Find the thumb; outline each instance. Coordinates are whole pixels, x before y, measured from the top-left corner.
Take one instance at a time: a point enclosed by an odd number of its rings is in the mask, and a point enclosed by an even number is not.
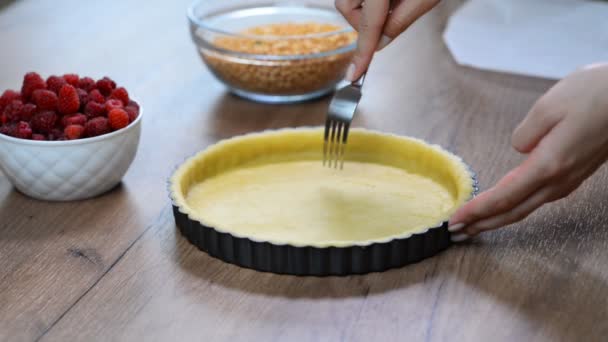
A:
[[[347,71],[346,79],[351,82],[356,80],[366,71],[377,48],[388,12],[389,8],[389,0],[376,0],[365,4],[361,11],[358,30],[359,36],[355,53],[352,63]]]

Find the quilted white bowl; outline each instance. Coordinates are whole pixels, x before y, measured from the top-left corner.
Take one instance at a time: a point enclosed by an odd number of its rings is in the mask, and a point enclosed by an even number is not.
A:
[[[36,199],[51,201],[68,201],[84,199],[96,196],[108,191],[119,183],[135,157],[139,142],[143,109],[135,121],[125,128],[105,135],[77,140],[63,141],[37,141],[15,138],[0,134],[0,167],[14,186],[21,192]]]

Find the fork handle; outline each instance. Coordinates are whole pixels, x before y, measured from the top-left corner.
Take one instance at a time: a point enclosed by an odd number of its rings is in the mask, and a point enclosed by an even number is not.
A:
[[[360,76],[361,77],[353,82],[352,83],[353,86],[360,88],[362,87],[366,76],[366,73],[364,73]]]

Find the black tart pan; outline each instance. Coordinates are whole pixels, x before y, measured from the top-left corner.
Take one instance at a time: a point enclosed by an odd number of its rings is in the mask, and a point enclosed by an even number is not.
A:
[[[447,229],[447,221],[418,233],[414,233],[407,237],[361,245],[333,247],[299,246],[287,244],[278,244],[234,235],[211,226],[190,217],[180,206],[175,199],[170,181],[169,186],[176,226],[187,240],[199,249],[207,253],[211,256],[232,264],[264,272],[305,276],[341,276],[374,272],[379,272],[417,262],[441,252],[451,245],[450,233]],[[475,196],[478,191],[476,176],[467,165],[468,171],[472,180],[471,197]]]

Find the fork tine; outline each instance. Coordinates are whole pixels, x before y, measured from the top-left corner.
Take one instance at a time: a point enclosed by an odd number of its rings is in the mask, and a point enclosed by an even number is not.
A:
[[[342,136],[341,138],[342,132],[343,122],[339,121],[337,125],[337,133],[335,143],[335,148],[333,162],[334,160],[334,168],[338,168],[340,153]]]
[[[328,117],[326,120],[325,127],[324,136],[323,155],[323,165],[324,167],[327,161],[328,143],[329,134],[330,130],[331,121]]]
[[[342,143],[346,144],[348,137],[349,130],[350,124],[351,123],[345,123],[344,127],[344,131],[342,139],[343,139]]]
[[[349,130],[350,124],[345,122],[342,135],[342,142],[341,146],[339,159],[340,161],[340,169],[342,170],[344,165],[344,161],[346,146]]]
[[[331,167],[333,159],[334,152],[335,146],[335,141],[337,121],[333,120],[331,122],[331,129],[329,142],[328,161],[328,167]]]
[[[343,165],[345,160],[346,146],[350,127],[362,95],[363,82],[365,78],[365,73],[356,81],[338,88],[329,104],[326,118],[325,133],[324,154],[324,159],[323,166],[327,165],[331,168],[338,168],[343,169]]]

